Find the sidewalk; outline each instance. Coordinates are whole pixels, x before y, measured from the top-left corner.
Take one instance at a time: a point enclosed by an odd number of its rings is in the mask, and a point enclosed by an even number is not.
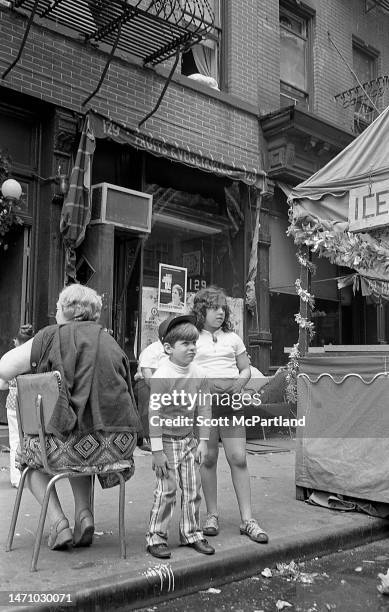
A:
[[[139,609],[172,592],[181,593],[216,585],[251,574],[279,561],[318,555],[385,537],[389,534],[389,522],[360,514],[331,511],[296,501],[294,483],[294,440],[272,440],[249,441],[248,448],[261,453],[248,455],[255,515],[271,538],[268,545],[255,544],[239,533],[239,514],[226,460],[221,449],[219,464],[219,503],[221,518],[221,533],[217,538],[208,538],[216,548],[216,555],[209,557],[178,545],[178,511],[174,517],[169,544],[172,550],[171,562],[162,564],[145,552],[144,536],[152,500],[153,478],[150,454],[136,454],[136,474],[126,487],[126,525],[127,559],[120,559],[117,532],[118,488],[103,490],[96,484],[95,507],[96,536],[92,548],[56,552],[48,550],[44,536],[36,574],[29,572],[33,541],[38,518],[38,506],[28,490],[24,493],[13,551],[5,554],[4,550],[15,493],[8,483],[8,453],[0,454],[0,539],[2,543],[0,555],[1,581],[0,604],[11,610],[21,609],[20,605],[8,606],[8,592],[69,593],[76,606],[64,609],[92,610],[124,608]],[[71,520],[73,510],[69,485],[63,482],[58,489],[65,512]],[[31,606],[35,610],[50,610],[49,605]]]

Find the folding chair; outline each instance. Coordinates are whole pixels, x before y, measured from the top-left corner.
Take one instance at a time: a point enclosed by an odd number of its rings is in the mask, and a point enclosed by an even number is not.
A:
[[[18,398],[17,415],[21,448],[23,448],[23,434],[39,435],[43,466],[42,471],[48,474],[51,478],[46,488],[34,544],[30,571],[37,571],[37,564],[50,495],[56,482],[64,478],[73,478],[90,475],[92,479],[92,502],[93,500],[93,478],[98,469],[92,466],[81,472],[70,470],[57,470],[51,467],[47,456],[46,441],[46,424],[50,419],[58,399],[61,382],[60,372],[54,371],[49,373],[21,375],[17,377]],[[126,558],[125,527],[124,522],[125,500],[125,482],[122,472],[124,470],[115,470],[104,472],[104,474],[115,473],[119,479],[120,486],[119,495],[119,533],[121,558]],[[6,547],[7,552],[11,550],[24,486],[28,472],[37,468],[26,467],[22,474],[15,501]]]

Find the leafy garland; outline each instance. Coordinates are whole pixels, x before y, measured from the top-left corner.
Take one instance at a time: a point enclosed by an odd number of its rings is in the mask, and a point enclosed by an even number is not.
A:
[[[19,214],[22,210],[19,202],[10,201],[5,199],[0,190],[0,249],[8,250],[7,234],[13,226],[22,225],[23,221]],[[0,151],[0,186],[7,179],[11,165],[11,159],[9,155],[1,150]]]
[[[385,235],[380,234],[352,233],[346,230],[346,224],[335,224],[331,222],[319,220],[308,215],[292,222],[287,231],[288,235],[294,238],[295,244],[308,246],[320,257],[325,256],[334,264],[351,268],[370,269],[382,269],[386,274],[389,270],[389,250],[385,241]]]
[[[299,369],[299,364],[298,360],[300,356],[298,343],[295,343],[290,353],[288,362],[287,366],[286,383],[287,381],[286,390],[286,401],[295,404],[297,401],[297,376]]]
[[[320,257],[325,256],[334,264],[351,268],[368,269],[375,269],[387,273],[389,269],[389,240],[388,229],[381,229],[368,233],[352,233],[347,230],[347,223],[335,224],[329,221],[320,220],[307,215],[296,220],[290,218],[290,225],[287,231],[287,235],[292,236],[296,245],[300,247],[307,246]],[[297,399],[297,376],[299,368],[299,346],[297,342],[291,351],[287,368],[287,380],[286,397],[288,402],[295,403]],[[301,282],[298,278],[295,283],[296,291],[301,300],[308,304],[309,308],[313,311],[315,301],[313,295],[301,287]],[[297,312],[295,319],[300,329],[307,329],[311,339],[314,334],[314,323]],[[315,267],[305,256],[300,248],[297,253],[297,258],[301,266],[308,268],[313,275],[315,272]]]
[[[297,403],[297,376],[299,368],[298,360],[301,356],[299,352],[299,346],[297,342],[291,350],[287,367],[287,372],[286,379],[287,383],[286,390],[286,398],[289,403]],[[301,279],[296,279],[295,284],[296,292],[300,299],[307,304],[310,310],[314,310],[315,306],[315,299],[313,295],[301,286]],[[307,318],[302,316],[300,312],[294,315],[295,320],[300,329],[307,329],[310,337],[313,338],[315,331],[314,323]],[[307,259],[300,248],[297,252],[297,258],[301,266],[306,268],[314,275],[316,271],[316,266]]]

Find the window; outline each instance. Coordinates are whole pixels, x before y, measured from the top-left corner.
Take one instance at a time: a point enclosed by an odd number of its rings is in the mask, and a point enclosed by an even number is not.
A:
[[[299,14],[295,14],[283,7],[280,7],[280,106],[287,106],[292,104],[296,104],[308,108],[309,104],[309,28],[310,23],[308,18]]]
[[[360,44],[355,41],[353,43],[353,68],[362,84],[377,78],[377,54],[369,51]]]
[[[215,89],[219,89],[220,83],[220,55],[221,37],[220,0],[208,0],[208,2],[214,12],[215,18],[215,26],[205,39],[192,47],[186,52],[182,54],[181,69],[182,74],[200,82],[206,84]]]
[[[377,78],[377,65],[378,53],[369,49],[362,43],[355,40],[353,42],[353,69],[360,82],[364,85]],[[373,121],[376,116],[376,112],[369,98],[363,93],[356,98],[354,110],[354,132],[360,133]],[[374,100],[374,92],[378,92],[378,88],[373,89],[366,84],[366,89],[371,99],[377,104],[377,96]]]

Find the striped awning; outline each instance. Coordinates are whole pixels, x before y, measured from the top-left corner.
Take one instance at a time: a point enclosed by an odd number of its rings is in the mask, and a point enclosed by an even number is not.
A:
[[[106,43],[112,47],[118,37],[116,48],[140,58],[144,63],[153,65],[162,62],[176,54],[178,50],[183,51],[199,41],[215,28],[215,18],[212,6],[212,0],[16,0],[9,3],[13,9],[24,11],[29,15],[34,14],[34,18],[46,19],[67,27],[81,35],[86,42],[99,43]]]

